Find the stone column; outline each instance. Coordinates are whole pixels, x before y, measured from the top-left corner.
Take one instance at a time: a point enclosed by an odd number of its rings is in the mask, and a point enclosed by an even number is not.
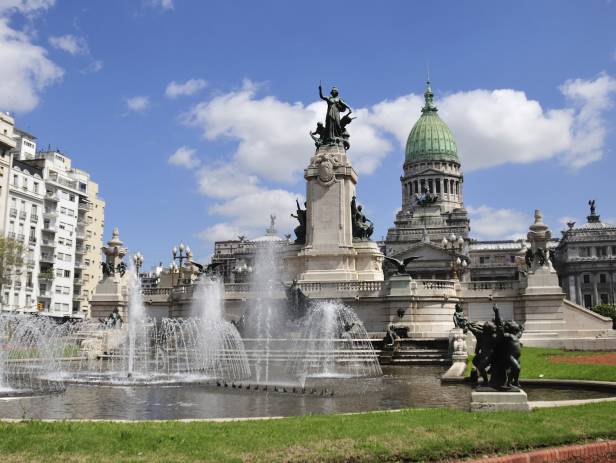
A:
[[[354,242],[351,212],[351,202],[356,193],[357,176],[343,147],[339,145],[322,145],[317,150],[304,174],[307,184],[307,225],[306,244],[297,256],[301,273],[297,279],[302,282],[353,281],[383,281],[382,263],[383,256],[374,242],[367,240]]]

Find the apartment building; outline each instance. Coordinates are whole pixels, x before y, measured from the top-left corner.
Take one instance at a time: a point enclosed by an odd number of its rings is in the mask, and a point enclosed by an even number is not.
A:
[[[0,112],[0,233],[4,233],[4,219],[6,215],[6,210],[8,198],[8,187],[10,174],[11,160],[11,152],[16,148],[16,142],[13,138],[14,130],[14,119],[8,113]]]
[[[23,162],[13,156],[7,198],[8,202],[7,213],[4,220],[5,226],[5,236],[15,241],[21,245],[23,250],[23,265],[4,270],[9,273],[9,280],[4,282],[3,287],[2,301],[4,310],[9,310],[27,312],[35,312],[37,308],[37,292],[36,283],[38,279],[39,269],[37,258],[40,254],[40,241],[42,222],[43,201],[45,189],[42,171],[35,166]]]

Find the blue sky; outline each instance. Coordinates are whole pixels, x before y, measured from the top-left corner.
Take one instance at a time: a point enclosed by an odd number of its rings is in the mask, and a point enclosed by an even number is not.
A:
[[[384,236],[401,201],[399,178],[402,171],[404,139],[418,117],[428,65],[441,117],[450,125],[456,137],[465,175],[465,205],[470,209],[472,236],[488,239],[508,238],[525,233],[535,208],[540,208],[556,235],[568,217],[584,222],[589,198],[596,198],[599,214],[616,222],[616,207],[614,203],[616,63],[616,1],[447,2],[332,2],[133,0],[78,1],[48,0],[0,0],[0,55],[4,77],[0,97],[0,109],[14,112],[18,126],[39,136],[39,147],[59,147],[98,181],[107,204],[106,237],[116,225],[129,249],[144,253],[147,265],[170,261],[170,249],[180,241],[190,243],[199,259],[210,256],[213,240],[242,234],[261,235],[272,212],[278,216],[279,234],[291,233],[293,199],[306,191],[301,173],[314,149],[307,132],[322,115],[316,88],[320,80],[326,89],[335,84],[359,117],[350,127],[352,161],[359,172],[358,197],[377,226],[375,236]]]

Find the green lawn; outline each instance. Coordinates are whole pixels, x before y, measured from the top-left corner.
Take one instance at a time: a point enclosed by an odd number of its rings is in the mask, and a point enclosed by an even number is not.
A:
[[[0,423],[0,462],[7,463],[31,461],[50,462],[129,462],[250,461],[254,462],[303,461],[434,461],[495,453],[502,453],[598,439],[616,439],[616,401],[581,406],[536,410],[530,413],[472,413],[447,409],[411,409],[400,412],[382,412],[354,415],[307,416],[277,420],[218,423],[199,422],[83,423],[33,421],[18,423]],[[574,355],[555,350],[524,348],[524,376],[530,378],[539,377],[616,380],[616,367],[593,365],[591,369],[565,365],[549,365],[546,360],[547,355]]]
[[[224,462],[241,461],[267,462],[280,461],[430,461],[584,441],[600,438],[616,438],[616,402],[538,410],[531,413],[484,413],[478,414],[446,409],[419,409],[393,413],[382,412],[359,415],[335,416],[310,416],[277,420],[227,423],[158,423],[121,424],[117,423],[56,423],[32,422],[0,424],[0,460],[4,463],[28,461],[53,462],[112,462],[135,461],[159,462],[218,461]]]

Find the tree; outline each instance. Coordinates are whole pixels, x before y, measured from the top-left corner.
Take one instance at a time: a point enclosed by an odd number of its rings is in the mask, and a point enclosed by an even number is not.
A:
[[[19,270],[23,269],[24,263],[24,249],[22,243],[11,238],[4,237],[0,237],[0,297],[4,294],[4,289],[6,286],[10,286],[15,276]]]

